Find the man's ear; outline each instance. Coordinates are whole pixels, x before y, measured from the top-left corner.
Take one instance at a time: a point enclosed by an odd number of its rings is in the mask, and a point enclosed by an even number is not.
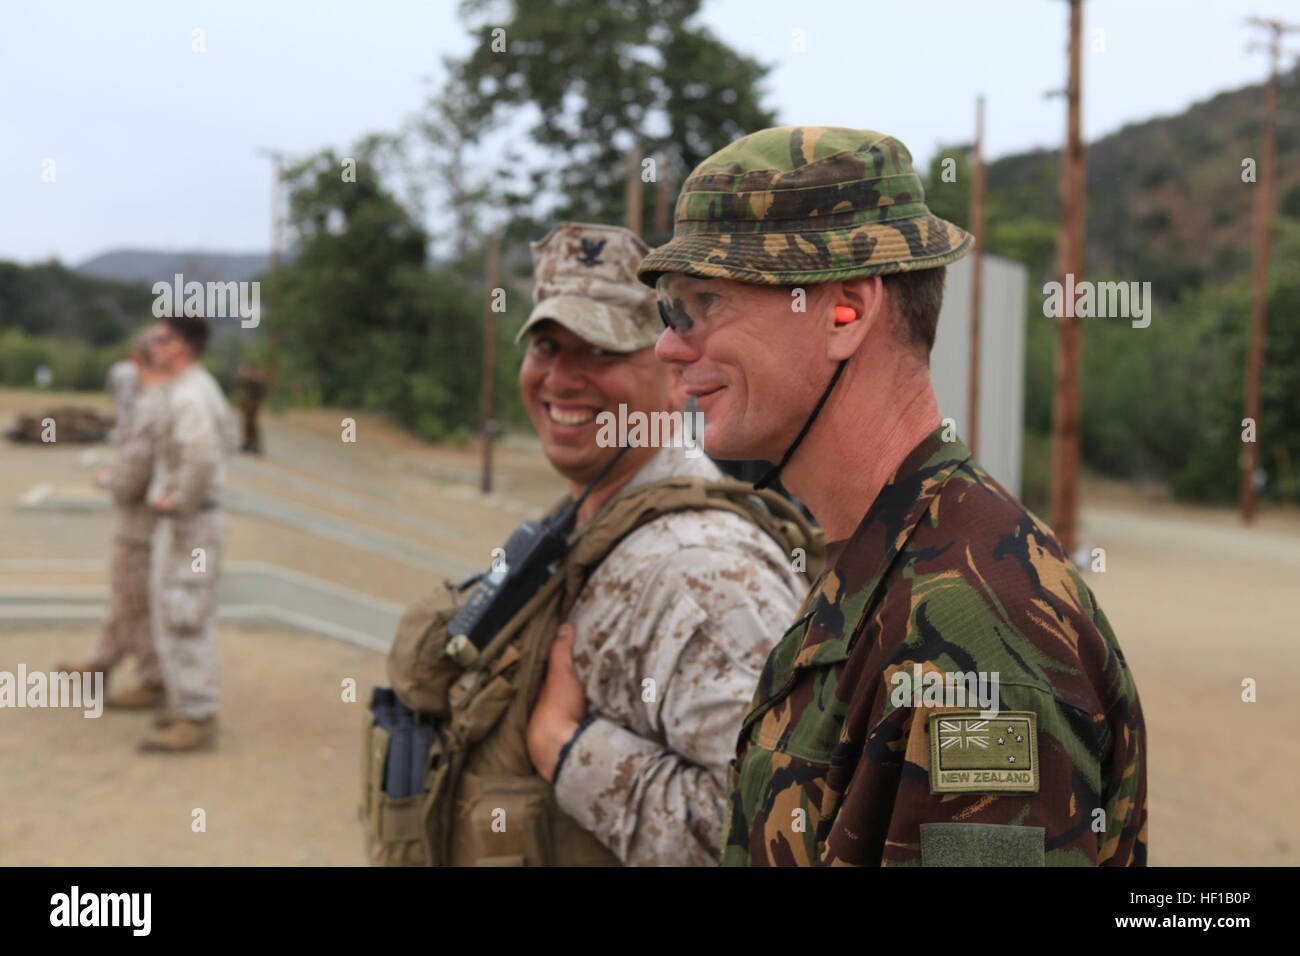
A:
[[[853,355],[885,314],[885,297],[883,280],[878,276],[848,280],[828,286],[827,310],[827,335],[828,357],[837,361]]]

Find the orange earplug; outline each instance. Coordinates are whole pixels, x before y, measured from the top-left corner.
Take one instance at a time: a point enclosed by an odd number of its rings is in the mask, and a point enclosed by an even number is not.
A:
[[[850,323],[855,320],[857,316],[855,311],[851,307],[843,306],[835,306],[834,308],[836,325],[842,325]]]

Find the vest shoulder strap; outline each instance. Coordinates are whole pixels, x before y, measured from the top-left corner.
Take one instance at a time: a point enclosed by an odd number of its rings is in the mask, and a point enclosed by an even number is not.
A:
[[[642,526],[667,514],[690,510],[721,510],[737,514],[752,521],[779,545],[786,554],[802,548],[806,559],[802,573],[810,585],[824,560],[825,542],[823,533],[812,525],[796,507],[780,495],[769,490],[757,491],[750,484],[733,480],[713,481],[697,478],[669,478],[637,488],[610,501],[591,521],[576,532],[565,569],[569,577],[566,589],[573,598],[586,578],[620,541]]]

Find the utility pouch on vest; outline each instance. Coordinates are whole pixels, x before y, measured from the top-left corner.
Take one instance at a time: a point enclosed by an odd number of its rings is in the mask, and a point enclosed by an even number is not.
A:
[[[461,799],[457,801],[456,839],[466,844],[455,856],[474,861],[476,866],[546,866],[553,860],[552,836],[549,824],[549,805],[553,800],[552,787],[539,777],[483,776],[464,772],[461,781]]]
[[[363,721],[361,818],[367,857],[372,866],[439,866],[447,860],[446,834],[448,821],[442,818],[453,776],[454,747],[449,745],[448,730],[438,719],[428,719],[405,708],[387,688],[375,688]]]
[[[368,709],[363,728],[362,802],[360,807],[367,858],[372,865],[387,866],[426,866],[431,863],[431,857],[425,834],[423,805],[427,796],[422,792],[400,798],[391,797],[384,789],[384,778],[390,741],[390,732],[375,722],[373,712]]]
[[[448,860],[444,836],[451,822],[442,814],[451,780],[451,762],[445,723],[450,714],[449,689],[462,670],[445,655],[446,625],[455,611],[444,594],[434,594],[408,607],[400,621],[388,659],[388,671],[393,688],[375,688],[363,719],[360,817],[368,862],[376,866],[437,866]]]
[[[413,710],[443,718],[450,716],[449,692],[452,684],[464,670],[446,654],[446,626],[456,612],[445,594],[434,594],[408,607],[400,620],[387,661],[387,670],[393,691],[400,700]]]

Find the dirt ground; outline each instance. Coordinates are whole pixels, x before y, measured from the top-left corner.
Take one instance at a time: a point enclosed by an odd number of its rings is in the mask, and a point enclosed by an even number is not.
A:
[[[1105,549],[1106,570],[1086,575],[1121,641],[1139,688],[1148,730],[1151,863],[1158,865],[1294,864],[1300,844],[1300,826],[1292,810],[1300,784],[1300,641],[1300,514],[1270,511],[1248,530],[1230,510],[1193,508],[1168,502],[1155,490],[1090,480],[1083,487],[1082,533],[1087,546]],[[299,632],[222,627],[223,699],[219,745],[214,753],[167,758],[135,753],[148,718],[107,713],[96,721],[59,709],[0,711],[0,864],[362,864],[357,817],[360,709],[371,685],[385,682],[382,654]],[[381,541],[368,547],[250,515],[233,515],[226,560],[273,563],[402,605],[437,585],[437,576],[403,549],[423,548],[459,565],[478,568],[523,516],[540,511],[564,491],[534,445],[516,441],[497,447],[497,491],[484,500],[477,491],[478,450],[429,446],[367,416],[357,416],[357,444],[339,441],[341,411],[297,411],[269,417],[266,459],[238,458],[229,470],[230,489],[328,520],[366,527]],[[19,447],[0,442],[0,593],[52,587],[105,587],[109,513],[19,511],[18,498],[40,484],[87,492],[90,465],[110,453],[101,446]],[[93,625],[0,627],[0,670],[39,669],[90,649]],[[0,428],[17,412],[52,402],[34,392],[0,391]],[[359,703],[344,703],[340,684],[349,676],[357,681]],[[192,832],[193,810],[205,810],[207,832]],[[1255,681],[1256,702],[1241,700],[1246,679]]]
[[[8,811],[0,816],[0,865],[365,865],[357,816],[362,709],[370,686],[385,683],[382,655],[343,643],[300,633],[227,627],[220,630],[223,698],[215,752],[178,755],[140,754],[135,746],[150,730],[150,716],[107,710],[96,720],[76,709],[7,709],[0,725],[0,798]],[[85,628],[58,628],[0,631],[0,669],[14,670],[16,660],[33,668],[85,654],[91,635]],[[359,688],[356,702],[344,702],[344,680]],[[196,832],[196,810],[202,810],[202,832]]]

